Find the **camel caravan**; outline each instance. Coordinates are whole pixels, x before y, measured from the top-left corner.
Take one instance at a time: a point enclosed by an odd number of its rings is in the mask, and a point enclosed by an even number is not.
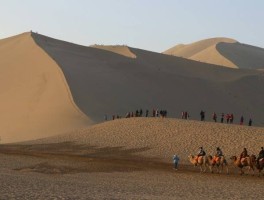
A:
[[[226,174],[230,174],[229,173],[228,163],[220,148],[218,146],[217,148],[217,152],[214,156],[210,155],[206,155],[205,151],[204,151],[203,147],[200,147],[199,152],[197,156],[191,155],[189,156],[189,160],[194,166],[198,166],[200,169],[200,173],[206,172],[207,168],[212,173],[214,173],[215,168],[217,173],[222,173],[225,168]],[[243,151],[239,156],[231,156],[230,159],[235,167],[237,167],[240,171],[241,176],[244,172],[245,174],[244,169],[248,169],[248,173],[253,172],[253,175],[255,175],[255,169],[259,170],[258,171],[258,175],[260,176],[262,171],[264,168],[264,151],[263,147],[261,147],[261,151],[259,152],[259,156],[257,157],[254,155],[248,155],[247,150],[245,147]]]

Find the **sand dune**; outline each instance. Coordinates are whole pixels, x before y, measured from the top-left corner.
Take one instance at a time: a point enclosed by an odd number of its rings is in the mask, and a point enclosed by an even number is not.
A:
[[[189,112],[192,119],[199,119],[199,113],[201,109],[206,110],[207,120],[210,120],[213,112],[221,113],[234,112],[236,124],[242,114],[246,121],[252,116],[254,126],[264,126],[264,115],[261,109],[263,106],[264,90],[262,86],[264,82],[263,71],[259,70],[238,70],[226,68],[185,59],[128,47],[116,48],[123,52],[131,52],[136,58],[122,55],[108,50],[82,46],[36,34],[27,33],[0,41],[1,96],[0,100],[1,112],[0,116],[2,135],[2,142],[19,141],[49,136],[84,127],[93,123],[103,122],[105,113],[110,117],[117,114],[124,116],[127,112],[142,108],[151,110],[154,108],[167,109],[170,117],[179,117],[181,112],[185,110]]]
[[[243,114],[247,121],[252,116],[254,125],[264,126],[264,114],[260,109],[264,104],[259,100],[264,98],[264,88],[260,86],[264,84],[263,72],[258,70],[239,70],[226,68],[194,61],[182,58],[169,56],[133,48],[128,49],[138,57],[134,59],[116,54],[105,50],[77,45],[54,39],[37,34],[32,35],[37,44],[46,51],[48,55],[54,59],[63,71],[74,98],[75,102],[82,111],[93,120],[97,122],[102,122],[106,113],[110,119],[114,115],[118,114],[124,116],[127,112],[142,108],[151,110],[154,108],[163,109],[167,109],[170,117],[179,117],[182,110],[189,111],[192,119],[199,119],[199,114],[202,108],[206,111],[208,120],[210,119],[213,112],[221,113],[234,112],[236,123]]]
[[[29,33],[25,33],[17,36],[6,39],[0,41],[0,112],[1,110],[0,118],[1,136],[2,142],[13,142],[49,136],[85,126],[91,122],[77,107],[73,101],[69,88],[61,70],[56,64],[42,49],[38,47]]]
[[[263,145],[264,137],[264,128],[258,128],[236,125],[229,125],[225,124],[191,121],[171,119],[153,118],[131,118],[129,119],[116,120],[92,126],[90,128],[62,135],[35,141],[31,143],[43,143],[45,144],[50,143],[73,142],[77,144],[84,144],[89,146],[93,146],[97,148],[120,148],[124,151],[133,149],[134,154],[140,155],[149,158],[170,163],[173,155],[176,153],[181,157],[181,164],[189,164],[188,155],[197,153],[199,147],[203,146],[208,154],[214,155],[217,147],[221,147],[226,157],[230,157],[233,155],[239,155],[245,146],[247,148],[250,154],[257,154]]]
[[[127,46],[115,45],[117,46],[109,45],[93,45],[90,47],[106,50],[121,55],[132,58],[136,58],[136,55],[130,51],[130,50]]]
[[[219,65],[232,68],[236,68],[255,69],[263,68],[264,64],[264,49],[240,43],[232,39],[224,38],[213,38],[199,41],[191,44],[185,45],[181,44],[176,46],[169,49],[164,52],[165,54],[177,56],[203,62],[208,63]]]

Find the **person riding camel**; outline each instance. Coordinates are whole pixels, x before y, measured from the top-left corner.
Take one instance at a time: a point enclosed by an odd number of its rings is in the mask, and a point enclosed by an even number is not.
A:
[[[196,161],[197,163],[200,156],[205,156],[206,154],[206,153],[203,148],[204,147],[200,147],[199,150],[199,151],[196,157]]]
[[[218,160],[222,157],[220,156],[223,156],[223,152],[222,151],[218,146],[216,149],[216,153],[214,157],[214,162],[220,161]]]
[[[248,158],[249,156],[246,148],[244,148],[242,153],[240,155],[240,161],[243,162],[247,156]]]
[[[257,160],[257,165],[259,165],[259,161],[264,158],[264,148],[262,147],[261,146],[261,151],[259,153]]]

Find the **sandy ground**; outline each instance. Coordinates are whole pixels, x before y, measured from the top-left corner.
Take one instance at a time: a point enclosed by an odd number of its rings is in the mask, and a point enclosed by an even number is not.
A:
[[[190,166],[180,165],[178,171],[173,170],[171,164],[166,163],[134,155],[128,157],[124,157],[117,151],[112,154],[111,158],[102,155],[109,155],[109,149],[100,150],[95,151],[92,147],[67,143],[61,144],[31,145],[2,145],[0,148],[0,176],[1,188],[0,199],[194,199],[215,199],[261,199],[264,193],[262,189],[264,181],[264,177],[254,177],[250,175],[239,176],[232,169],[230,175],[221,174],[199,173],[197,169]]]
[[[135,118],[111,121],[96,125],[86,129],[48,138],[16,144],[0,144],[0,178],[1,188],[0,199],[194,199],[261,199],[264,194],[263,190],[264,176],[252,176],[252,172],[245,171],[245,175],[239,175],[238,169],[234,168],[229,159],[229,155],[240,153],[243,147],[247,147],[250,153],[257,153],[264,140],[263,128],[259,128],[203,122],[169,119],[151,118]],[[220,146],[223,150],[229,164],[229,174],[223,173],[219,174],[214,170],[213,174],[208,171],[200,174],[200,169],[189,164],[187,156],[191,153],[195,153],[202,144],[208,153],[214,153],[216,146]],[[173,170],[172,155],[176,152],[180,157],[179,171]]]
[[[150,158],[161,160],[170,164],[173,155],[176,153],[181,157],[181,162],[186,164],[189,163],[187,157],[191,154],[196,154],[200,146],[203,146],[207,154],[215,155],[216,147],[221,147],[226,157],[228,158],[234,155],[239,155],[245,146],[248,150],[248,154],[258,154],[261,146],[263,146],[264,136],[263,128],[224,124],[208,122],[203,122],[188,120],[167,119],[157,118],[132,118],[110,121],[93,126],[89,128],[65,134],[31,142],[30,144],[42,144],[53,143],[72,142],[98,148],[113,148],[110,152],[118,151],[124,154],[134,154]]]

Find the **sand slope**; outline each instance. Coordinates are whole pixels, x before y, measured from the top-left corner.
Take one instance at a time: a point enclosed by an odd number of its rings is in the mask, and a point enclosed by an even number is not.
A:
[[[118,114],[124,116],[127,112],[142,108],[151,110],[155,108],[168,110],[169,116],[178,118],[183,110],[189,111],[192,119],[199,119],[199,114],[202,108],[206,111],[206,116],[207,120],[211,120],[211,116],[213,112],[217,112],[217,114],[231,112],[235,113],[235,122],[237,123],[241,115],[244,115],[246,123],[252,116],[254,125],[264,126],[264,114],[260,109],[263,105],[264,91],[263,85],[264,81],[263,71],[255,70],[241,70],[226,68],[185,59],[133,48],[128,49],[137,56],[135,59],[124,56],[105,50],[77,45],[54,39],[40,35],[33,34],[33,37],[38,45],[42,48],[56,61],[63,71],[72,93],[76,104],[84,113],[96,122],[102,122],[106,113],[110,119],[114,115]]]
[[[170,55],[178,56],[198,61],[234,68],[258,69],[264,67],[264,49],[240,43],[232,39],[224,38],[213,38],[199,41],[191,44],[185,45],[181,44],[171,48],[165,51],[164,53]]]
[[[32,143],[59,143],[67,141],[74,142],[78,144],[84,144],[100,148],[110,147],[115,148],[120,148],[124,150],[133,150],[134,154],[140,155],[149,158],[161,160],[167,162],[171,162],[172,155],[176,153],[181,157],[181,163],[189,164],[188,155],[197,153],[199,147],[203,146],[208,154],[214,154],[216,150],[216,147],[221,147],[224,153],[227,158],[233,155],[237,155],[241,153],[244,147],[246,147],[250,154],[257,154],[263,145],[264,137],[264,129],[237,125],[229,125],[225,124],[191,121],[171,119],[153,118],[135,118],[131,119],[116,120],[92,126],[90,128],[50,138],[39,140]]]
[[[121,55],[132,58],[136,58],[136,55],[130,51],[130,50],[127,46],[115,45],[117,46],[111,45],[93,45],[90,47],[106,50]]]
[[[90,120],[85,116],[82,113],[73,102],[70,90],[60,69],[52,59],[40,48],[36,44],[32,38],[30,33],[25,33],[20,35],[6,39],[0,41],[0,125],[2,142],[13,142],[49,136],[78,128],[83,127],[90,123]]]

